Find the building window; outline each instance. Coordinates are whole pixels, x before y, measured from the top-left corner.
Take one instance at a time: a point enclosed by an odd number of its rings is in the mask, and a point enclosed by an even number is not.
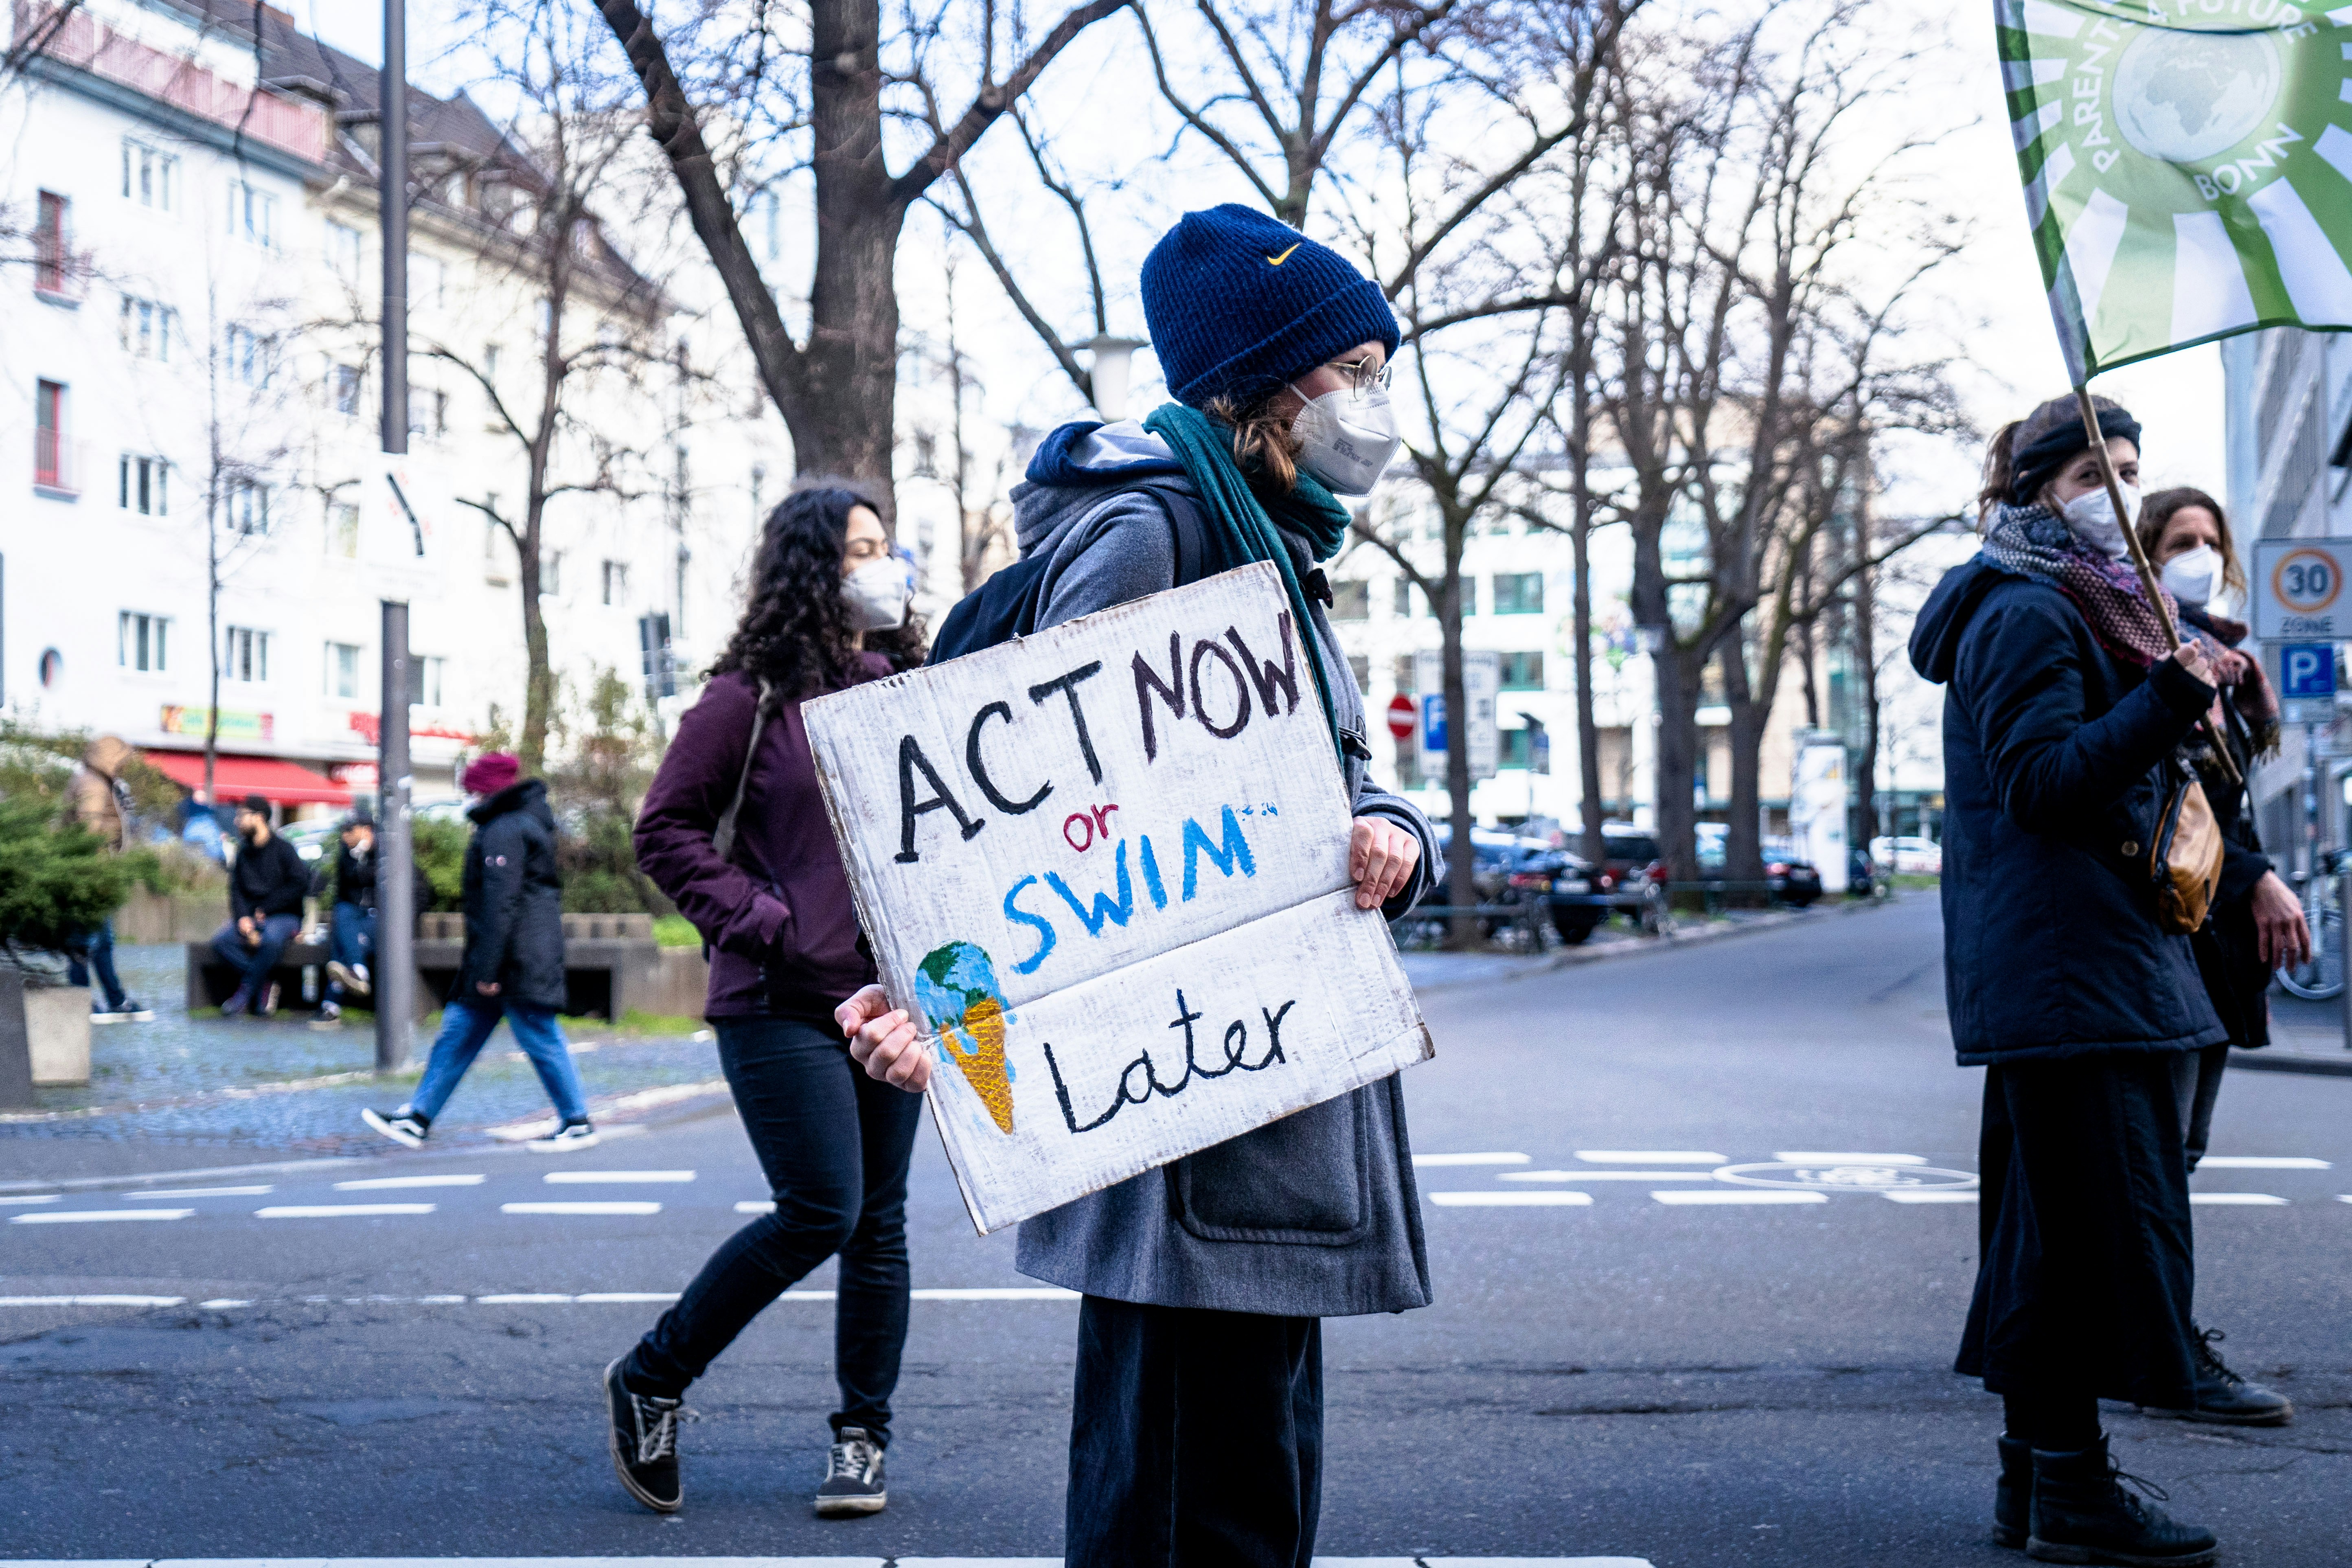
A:
[[[359,279],[362,253],[362,236],[357,228],[331,220],[326,224],[325,253],[329,266],[347,282],[355,285]]]
[[[360,525],[360,509],[355,502],[331,502],[326,510],[326,549],[329,555],[348,559],[357,559]]]
[[[142,515],[160,516],[168,514],[168,464],[160,458],[125,454],[119,462],[119,505],[124,510]]]
[[[356,417],[361,412],[363,379],[361,367],[336,363],[331,367],[329,381],[331,401],[334,411],[340,415]]]
[[[542,551],[541,556],[540,592],[541,597],[561,597],[563,552],[560,551]]]
[[[360,693],[360,668],[361,648],[355,645],[330,641],[325,646],[325,695],[331,698],[356,700]]]
[[[178,157],[131,138],[122,142],[122,195],[137,205],[167,213],[175,210],[178,178]]]
[[[1543,662],[1545,655],[1539,650],[1507,650],[1500,655],[1500,689],[1506,690],[1542,690],[1545,687]]]
[[[44,190],[37,195],[36,225],[34,232],[34,287],[38,293],[64,296],[69,292],[69,198]]]
[[[444,687],[446,658],[440,656],[425,656],[418,658],[418,705],[436,710],[444,705]]]
[[[270,487],[250,479],[231,481],[226,497],[227,523],[237,534],[248,536],[266,535],[269,531]]]
[[[231,236],[265,248],[274,248],[277,196],[240,181],[230,183],[228,194],[228,231]]]
[[[272,340],[241,325],[230,325],[226,335],[226,369],[230,379],[242,384],[257,388],[266,385],[271,374],[271,361],[274,346]]]
[[[1329,617],[1336,621],[1360,621],[1369,618],[1370,583],[1359,580],[1337,582],[1331,584],[1333,600]]]
[[[1497,768],[1529,770],[1532,763],[1532,742],[1535,731],[1531,727],[1498,731],[1498,743]]]
[[[446,433],[446,396],[445,393],[430,388],[412,387],[409,392],[409,433],[420,436],[441,436]]]
[[[231,626],[226,629],[223,668],[223,679],[232,681],[249,684],[268,682],[269,677],[269,658],[271,637],[269,632]]]
[[[1522,573],[1518,574],[1496,574],[1494,577],[1492,613],[1497,616],[1522,614],[1540,614],[1543,609],[1543,576],[1541,573]]]
[[[627,598],[627,566],[625,563],[605,560],[602,564],[602,604],[607,606],[617,606],[625,605]]]
[[[64,384],[43,379],[37,382],[34,476],[34,485],[41,489],[70,493],[76,485],[69,460],[70,451],[67,432],[68,390]]]
[[[159,615],[124,611],[119,615],[118,663],[126,668],[149,672],[161,672],[167,668],[167,644],[169,618]]]
[[[1392,592],[1392,614],[1399,618],[1410,618],[1412,614],[1412,584],[1411,579],[1401,576],[1393,580]]]
[[[170,343],[175,321],[175,313],[170,306],[126,294],[121,300],[119,331],[121,347],[134,357],[168,363]]]

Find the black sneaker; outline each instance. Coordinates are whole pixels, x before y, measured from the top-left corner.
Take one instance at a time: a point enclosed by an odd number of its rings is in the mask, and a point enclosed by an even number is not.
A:
[[[134,999],[125,998],[121,1003],[110,1006],[93,1003],[91,1023],[98,1024],[152,1021],[155,1016],[153,1010]]]
[[[682,1500],[676,1442],[681,1400],[637,1395],[626,1389],[620,1377],[625,1356],[607,1365],[603,1379],[608,1404],[611,1455],[617,1476],[632,1496],[656,1512],[672,1513],[680,1510]]]
[[[2284,1426],[2292,1423],[2294,1412],[2291,1399],[2271,1388],[2248,1380],[2229,1368],[2214,1348],[2226,1338],[2223,1330],[2200,1331],[2196,1342],[2197,1372],[2192,1409],[2173,1411],[2147,1409],[2146,1414],[2201,1423],[2252,1426]]]
[[[420,1148],[429,1133],[429,1119],[404,1106],[395,1110],[387,1112],[364,1108],[361,1113],[364,1122],[381,1134],[409,1148]]]
[[[814,1512],[823,1517],[862,1515],[882,1511],[887,1505],[883,1448],[864,1427],[845,1426],[839,1428],[829,1451],[827,1473],[814,1498]]]
[[[342,1015],[341,1006],[331,998],[321,1001],[315,1016],[316,1022],[326,1024],[339,1023]]]
[[[561,1153],[594,1147],[600,1141],[600,1136],[590,1122],[583,1121],[563,1123],[555,1132],[544,1137],[529,1141],[525,1146],[532,1152],[545,1153]]]

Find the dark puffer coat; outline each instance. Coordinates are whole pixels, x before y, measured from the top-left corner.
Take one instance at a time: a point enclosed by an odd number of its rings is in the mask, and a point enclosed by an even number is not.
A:
[[[2075,604],[2049,581],[2009,573],[1979,556],[1947,574],[1918,616],[1909,647],[1913,665],[1927,680],[1948,685],[1944,726],[1947,801],[1942,884],[1949,1022],[1961,1065],[2001,1064],[2113,1051],[2179,1051],[2218,1043],[2228,1037],[2197,971],[2188,937],[2167,934],[2158,924],[2146,860],[2163,800],[2164,763],[2213,700],[2214,691],[2168,658],[2146,671],[2105,649]]]
[[[467,813],[476,826],[466,854],[463,887],[466,942],[455,1000],[485,1001],[477,986],[496,983],[500,1004],[561,1010],[566,997],[560,878],[555,857],[556,828],[542,780],[522,780],[478,804]]]

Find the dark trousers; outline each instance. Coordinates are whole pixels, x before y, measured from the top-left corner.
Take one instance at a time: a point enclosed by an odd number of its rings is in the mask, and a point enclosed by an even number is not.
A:
[[[1087,1296],[1080,1310],[1066,1531],[1066,1564],[1074,1568],[1310,1568],[1319,1511],[1323,1395],[1319,1319],[1150,1306]]]
[[[234,919],[224,926],[214,936],[210,944],[221,962],[241,972],[237,993],[256,1004],[262,998],[271,971],[275,968],[285,947],[299,931],[302,919],[297,914],[279,914],[257,920],[261,938],[256,945],[247,945]]]
[[[909,1163],[922,1099],[870,1078],[852,1061],[838,1029],[814,1021],[768,1017],[714,1018],[723,1069],[777,1205],[726,1241],[631,1354],[624,1370],[625,1384],[639,1394],[677,1397],[770,1302],[829,1257],[839,1256],[835,1360],[842,1407],[831,1416],[833,1427],[861,1426],[885,1445],[908,1323],[909,1279],[904,1217]]]
[[[113,937],[110,920],[101,922],[95,930],[67,939],[66,949],[68,958],[68,977],[70,984],[88,986],[93,971],[108,1007],[119,1010],[127,999],[113,962]]]
[[[2178,1054],[2174,1059],[2174,1087],[2184,1130],[2187,1170],[2193,1174],[2208,1149],[2211,1119],[2231,1047],[2225,1044]]]

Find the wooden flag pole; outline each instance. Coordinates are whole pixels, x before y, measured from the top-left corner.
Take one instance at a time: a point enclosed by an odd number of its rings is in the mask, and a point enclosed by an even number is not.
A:
[[[2149,601],[2156,609],[2168,639],[2178,647],[2185,643],[2161,588],[2160,579],[2141,543],[2126,506],[2086,384],[2074,387],[2078,406],[2089,446],[2099,468],[2112,507]],[[2222,769],[2234,786],[2242,787],[2244,782],[2209,710],[2199,721]]]

